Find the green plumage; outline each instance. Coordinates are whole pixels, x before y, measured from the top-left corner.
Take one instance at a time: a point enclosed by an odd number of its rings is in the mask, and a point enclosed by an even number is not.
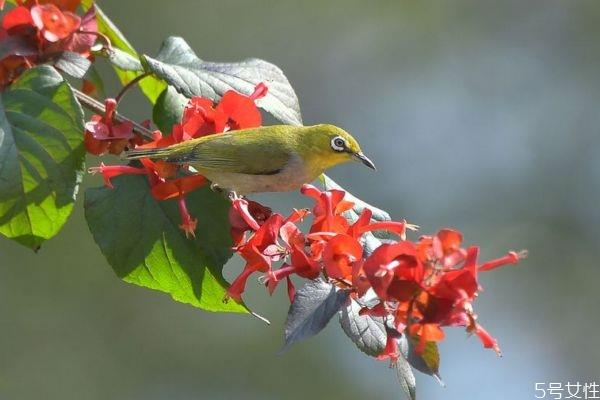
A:
[[[131,159],[146,157],[157,159],[162,159],[168,162],[193,165],[197,170],[208,170],[255,175],[271,175],[284,168],[293,153],[296,140],[292,139],[305,128],[284,125],[268,127],[270,129],[260,128],[243,130],[211,135],[187,141],[162,149],[135,150],[127,153],[126,158]]]
[[[275,125],[216,134],[186,141],[165,148],[143,149],[132,150],[124,155],[128,159],[149,158],[179,164],[188,164],[214,183],[224,189],[235,191],[241,194],[260,192],[296,190],[303,184],[313,180],[327,169],[335,165],[352,160],[359,160],[373,168],[372,164],[362,153],[358,144],[354,138],[342,129],[332,125],[299,126]]]

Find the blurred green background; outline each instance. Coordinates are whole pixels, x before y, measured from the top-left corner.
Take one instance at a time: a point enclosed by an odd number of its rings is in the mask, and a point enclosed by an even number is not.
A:
[[[482,276],[485,292],[475,304],[482,324],[499,339],[505,357],[498,358],[460,330],[451,331],[441,348],[444,389],[428,376],[417,375],[420,399],[534,399],[534,382],[600,381],[600,349],[595,342],[600,326],[599,266],[600,250],[600,111],[600,4],[596,1],[509,0],[445,1],[216,1],[100,0],[103,7],[139,51],[154,54],[165,36],[182,35],[205,60],[233,61],[252,56],[272,61],[284,70],[300,96],[305,123],[334,122],[353,133],[379,168],[377,174],[353,164],[334,169],[330,176],[358,196],[420,226],[425,233],[446,225],[462,229],[468,243],[481,243],[485,258],[500,256],[508,249],[530,249],[529,260]],[[273,321],[270,327],[248,316],[210,314],[170,300],[169,296],[126,284],[117,279],[95,245],[83,219],[81,200],[63,232],[35,254],[7,240],[0,240],[0,399],[389,399],[402,397],[392,369],[359,353],[334,321],[321,335],[296,345],[286,355],[278,355],[287,305],[283,291],[271,299],[252,279],[247,303]],[[309,204],[297,194],[259,196],[262,200],[282,210]],[[149,118],[150,109],[138,93],[127,96],[123,109],[139,119]],[[241,267],[237,259],[227,266],[226,275],[230,280]],[[87,177],[86,185],[99,185],[99,180]]]

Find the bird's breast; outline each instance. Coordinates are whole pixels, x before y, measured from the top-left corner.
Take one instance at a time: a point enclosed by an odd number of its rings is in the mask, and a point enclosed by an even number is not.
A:
[[[305,183],[311,182],[316,176],[306,169],[303,160],[295,154],[282,169],[276,173],[265,175],[254,175],[238,173],[232,173],[217,171],[207,171],[203,173],[208,179],[223,189],[228,190],[232,190],[241,195],[253,193],[266,192],[280,192],[298,190]]]

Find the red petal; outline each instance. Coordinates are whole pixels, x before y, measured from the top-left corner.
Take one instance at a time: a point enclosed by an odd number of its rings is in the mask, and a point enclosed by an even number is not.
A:
[[[101,117],[95,114],[90,121],[86,122],[85,127],[86,131],[90,133],[96,140],[111,140],[110,131],[108,126],[97,117]]]
[[[128,174],[143,175],[148,172],[144,169],[121,165],[107,166],[103,163],[98,167],[92,167],[87,170],[90,174],[102,173],[105,185],[110,188],[114,188],[111,182],[111,179],[117,176],[124,174]]]
[[[74,12],[78,9],[77,8],[81,2],[81,0],[29,0],[25,2],[25,5],[30,7],[35,4],[53,4],[62,10]]]
[[[475,333],[479,338],[485,348],[490,348],[494,350],[500,357],[501,353],[497,340],[490,335],[483,327],[477,324],[475,329]]]
[[[340,279],[347,279],[351,277],[352,273],[352,263],[362,258],[362,247],[356,239],[350,236],[340,234],[328,241],[323,253],[323,261],[325,265],[325,268],[329,277]]]
[[[45,39],[50,42],[56,42],[69,36],[76,30],[78,29],[81,23],[81,18],[78,16],[68,11],[63,12],[53,4],[47,4],[43,5],[36,5],[31,8],[31,16],[35,25],[43,34]]]
[[[352,236],[357,238],[363,233],[364,233],[363,229],[370,223],[372,215],[372,211],[368,208],[364,208],[359,217],[356,221],[350,228],[348,233]]]
[[[248,268],[244,268],[240,275],[234,280],[230,286],[227,291],[227,297],[232,298],[237,301],[241,301],[241,296],[245,289],[246,282],[248,278],[254,271]]]
[[[242,218],[250,228],[254,230],[259,230],[260,226],[250,213],[248,207],[248,201],[244,199],[236,199],[232,201],[232,206]]]
[[[246,96],[240,94],[234,91],[227,91],[223,96],[216,109],[216,110],[222,112],[229,119],[235,123],[232,129],[244,129],[257,127],[262,124],[262,117],[253,100]]]
[[[449,229],[442,229],[437,233],[437,237],[438,237],[442,245],[442,250],[446,255],[456,251],[459,249],[462,242],[462,235],[460,231]]]
[[[92,154],[97,156],[106,153],[110,145],[109,141],[95,139],[92,134],[88,131],[89,132],[85,132],[84,139],[84,143],[87,151]]]
[[[255,86],[254,92],[248,97],[252,100],[255,101],[264,97],[268,94],[268,86],[264,83],[262,82]]]
[[[195,238],[195,232],[197,225],[197,220],[193,218],[189,213],[187,207],[184,196],[180,196],[178,200],[178,208],[181,218],[182,222],[179,227],[183,230],[187,238],[191,237],[190,236]]]
[[[287,287],[287,292],[290,303],[293,303],[294,297],[295,299],[295,294],[296,292],[295,287],[289,276],[286,277]]]
[[[303,249],[303,248],[297,245],[293,245],[291,253],[291,262],[295,273],[300,276],[309,279],[315,279],[319,276],[320,272],[320,268],[319,264],[311,258],[309,256]]]
[[[479,271],[488,271],[499,267],[504,265],[511,264],[517,264],[519,261],[527,256],[527,251],[516,252],[511,250],[508,254],[503,257],[493,260],[487,262],[483,264],[479,267]]]
[[[2,27],[6,30],[22,25],[33,25],[33,21],[32,16],[30,10],[23,6],[18,6],[8,11],[4,16],[2,20]]]
[[[201,175],[193,175],[159,183],[152,187],[151,192],[153,196],[156,200],[165,200],[177,197],[189,193],[206,184],[206,179]]]

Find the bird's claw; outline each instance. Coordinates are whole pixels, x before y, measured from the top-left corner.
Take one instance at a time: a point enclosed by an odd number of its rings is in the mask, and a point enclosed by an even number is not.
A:
[[[244,198],[243,197],[238,195],[235,191],[231,190],[233,191],[229,191],[227,195],[231,202]]]

